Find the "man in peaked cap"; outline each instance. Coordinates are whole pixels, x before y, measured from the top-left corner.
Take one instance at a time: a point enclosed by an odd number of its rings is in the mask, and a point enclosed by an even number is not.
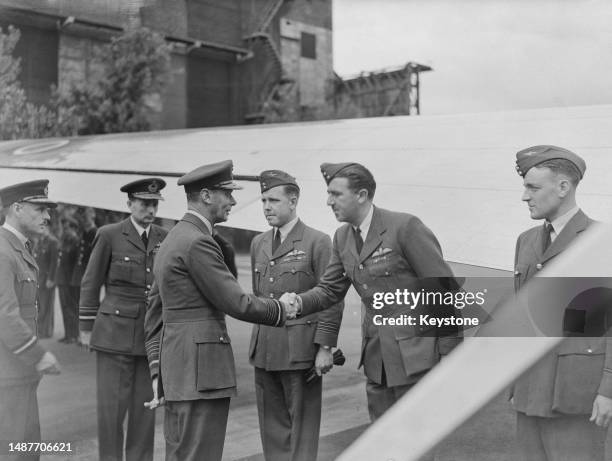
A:
[[[587,461],[604,461],[605,428],[612,417],[612,340],[601,338],[567,338],[559,347],[543,358],[514,384],[512,391],[513,406],[517,412],[517,440],[523,460],[538,461],[576,460]],[[540,145],[521,150],[516,155],[516,169],[523,178],[524,190],[522,199],[528,206],[532,220],[544,219],[544,224],[525,231],[518,237],[515,256],[515,286],[516,292],[559,254],[569,247],[577,237],[593,223],[576,204],[576,189],[586,170],[585,160],[567,149],[549,145]]]
[[[249,353],[251,364],[255,366],[255,381],[260,429],[265,460],[315,461],[317,457],[321,412],[322,379],[306,383],[306,372],[314,366],[319,374],[327,372],[333,365],[332,348],[336,346],[343,306],[342,301],[326,311],[289,321],[283,329],[262,325],[254,325]],[[297,216],[297,208],[300,192],[296,179],[283,171],[270,170],[260,173],[261,197],[264,215],[272,229],[255,237],[251,244],[251,258],[253,293],[265,297],[277,297],[286,292],[303,292],[316,285],[330,261],[332,244],[329,236],[304,224]]]
[[[126,460],[153,460],[155,414],[143,407],[143,403],[150,400],[153,395],[145,349],[144,332],[145,305],[153,280],[153,264],[158,250],[167,233],[165,229],[152,223],[157,213],[159,200],[163,200],[160,191],[167,185],[161,178],[144,178],[125,184],[120,190],[128,195],[127,205],[131,215],[123,221],[101,227],[95,237],[91,254],[81,283],[80,302],[80,320],[81,342],[96,351],[97,371],[97,410],[99,454],[100,460],[122,460],[124,443],[123,421],[127,412],[128,417],[125,450]],[[100,288],[105,285],[105,299],[100,303]]]
[[[58,374],[60,370],[58,362],[52,353],[44,350],[38,341],[36,333],[38,274],[38,266],[32,254],[31,239],[43,234],[49,224],[50,216],[47,209],[57,205],[48,198],[48,180],[37,180],[10,186],[0,190],[0,199],[6,220],[0,231],[0,440],[11,441],[40,442],[40,427],[36,390],[42,374]],[[37,454],[30,459],[39,459]],[[8,458],[18,460],[18,456]]]
[[[367,378],[366,390],[371,421],[378,418],[432,368],[437,364],[441,356],[449,353],[461,339],[455,334],[439,338],[437,333],[427,334],[415,327],[380,325],[374,319],[374,314],[380,314],[384,317],[394,317],[411,313],[411,307],[404,305],[393,305],[375,311],[372,306],[374,293],[391,292],[408,287],[417,292],[437,278],[454,284],[452,271],[443,259],[441,248],[434,234],[414,215],[389,211],[373,205],[376,183],[370,171],[362,165],[356,163],[326,164],[320,166],[327,185],[328,203],[337,220],[345,224],[336,231],[333,241],[332,259],[317,287],[299,295],[298,301],[302,306],[302,315],[325,308],[343,299],[352,283],[361,298],[364,308],[362,331],[363,336],[361,361]]]
[[[226,429],[230,398],[236,394],[236,378],[233,354],[225,322],[226,314],[242,320],[274,326],[282,326],[286,318],[285,310],[277,297],[259,298],[245,294],[226,264],[220,247],[213,237],[215,224],[226,221],[235,201],[231,192],[241,187],[233,181],[231,160],[198,167],[180,178],[178,184],[184,186],[189,210],[170,232],[160,249],[154,269],[156,285],[149,302],[146,321],[147,349],[151,373],[155,383],[160,383],[159,392],[148,406],[153,408],[159,404],[163,392],[166,403],[164,432],[166,441],[166,461],[221,460]],[[287,306],[290,316],[295,316],[296,306]]]

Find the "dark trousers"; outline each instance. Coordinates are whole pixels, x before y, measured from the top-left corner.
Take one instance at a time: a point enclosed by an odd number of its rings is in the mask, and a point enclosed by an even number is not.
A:
[[[38,338],[49,338],[53,336],[54,328],[54,311],[55,291],[55,287],[50,289],[41,286],[38,291],[39,295],[39,306],[37,323],[38,325]]]
[[[166,442],[166,461],[221,461],[226,431],[230,401],[229,397],[227,398],[185,401],[176,401],[166,402],[164,420],[164,434]]]
[[[605,448],[606,430],[589,421],[589,415],[562,416],[551,418],[528,416],[521,412],[517,412],[517,442],[519,449],[521,461],[605,461]]]
[[[65,333],[65,337],[71,339],[76,339],[79,335],[78,316],[80,287],[67,285],[59,285],[59,294]]]
[[[371,421],[374,422],[407,393],[416,383],[404,385],[389,387],[385,384],[380,384],[368,379],[366,386],[366,390],[368,405],[368,409]],[[432,451],[421,457],[420,461],[434,461],[434,452]]]
[[[36,394],[38,382],[23,384],[7,387],[0,387],[0,440],[8,441],[39,442],[41,439],[38,404]],[[5,460],[39,460],[39,455],[8,455],[2,456],[0,453],[0,459]]]
[[[264,456],[267,461],[315,461],[317,457],[321,414],[322,379],[318,378],[307,385],[305,381],[305,370],[281,371],[268,371],[255,367],[255,380],[257,403],[260,427]]]
[[[126,461],[144,461],[153,459],[155,419],[155,412],[144,407],[144,402],[150,401],[153,397],[152,388],[147,359],[143,356],[136,356],[108,353],[97,351],[97,408],[99,457],[100,461],[114,461],[123,459],[123,451],[124,439],[123,424],[127,412]]]

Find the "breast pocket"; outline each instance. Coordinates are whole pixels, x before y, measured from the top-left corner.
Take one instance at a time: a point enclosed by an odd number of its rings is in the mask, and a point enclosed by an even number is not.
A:
[[[407,269],[406,263],[400,255],[395,253],[390,253],[380,257],[371,257],[366,262],[366,268],[368,274],[372,280],[372,283],[378,287],[391,289],[397,285],[397,275]]]
[[[314,274],[311,263],[309,259],[303,258],[305,259],[296,259],[281,262],[279,280],[279,282],[285,291],[303,291],[301,287],[307,286],[311,286],[315,283]]]
[[[141,271],[144,266],[144,258],[130,255],[118,255],[112,257],[109,273],[109,281],[112,283],[120,282],[121,283],[133,283],[138,274],[139,268]]]
[[[35,274],[31,272],[21,272],[17,274],[16,280],[17,284],[16,289],[21,306],[33,306],[36,304],[37,292],[38,289],[37,284],[37,280]]]
[[[223,332],[199,332],[195,340],[197,358],[196,363],[196,389],[199,391],[208,391],[236,387],[236,380],[233,353],[229,336]]]

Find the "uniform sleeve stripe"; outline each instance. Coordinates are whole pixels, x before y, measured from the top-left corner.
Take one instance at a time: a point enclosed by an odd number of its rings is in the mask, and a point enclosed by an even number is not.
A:
[[[96,319],[96,315],[80,315],[79,318],[79,320],[94,320]]]
[[[16,349],[12,350],[14,354],[19,354],[25,351],[35,344],[37,340],[37,336],[33,336],[25,343],[21,346]]]
[[[149,364],[150,367],[152,367],[158,364],[159,362],[159,360],[151,360]]]

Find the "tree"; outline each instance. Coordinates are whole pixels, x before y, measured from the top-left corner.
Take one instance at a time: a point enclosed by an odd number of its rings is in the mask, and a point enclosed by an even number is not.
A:
[[[54,130],[55,117],[45,106],[37,106],[27,101],[25,92],[17,79],[20,71],[20,60],[13,57],[12,53],[20,37],[20,31],[10,25],[6,34],[0,27],[0,139],[11,139],[41,137],[52,135]]]
[[[73,85],[67,90],[62,92],[56,91],[52,103],[58,122],[59,131],[66,135],[75,130],[79,134],[95,134],[140,131],[150,130],[150,114],[156,101],[167,82],[170,66],[170,47],[161,35],[144,28],[138,28],[127,32],[115,38],[103,48],[100,56],[103,72],[99,80],[83,85]]]
[[[4,34],[0,28],[0,139],[36,138],[51,136],[71,136],[79,134],[95,134],[140,131],[145,131],[151,128],[150,116],[167,81],[170,67],[170,48],[162,36],[145,28],[134,29],[112,39],[110,43],[104,46],[96,59],[101,63],[102,75],[94,81],[70,85],[62,91],[54,87],[49,105],[37,106],[28,102],[24,91],[17,78],[20,70],[20,60],[13,57],[12,53],[20,35],[18,30],[9,25],[8,34]]]

